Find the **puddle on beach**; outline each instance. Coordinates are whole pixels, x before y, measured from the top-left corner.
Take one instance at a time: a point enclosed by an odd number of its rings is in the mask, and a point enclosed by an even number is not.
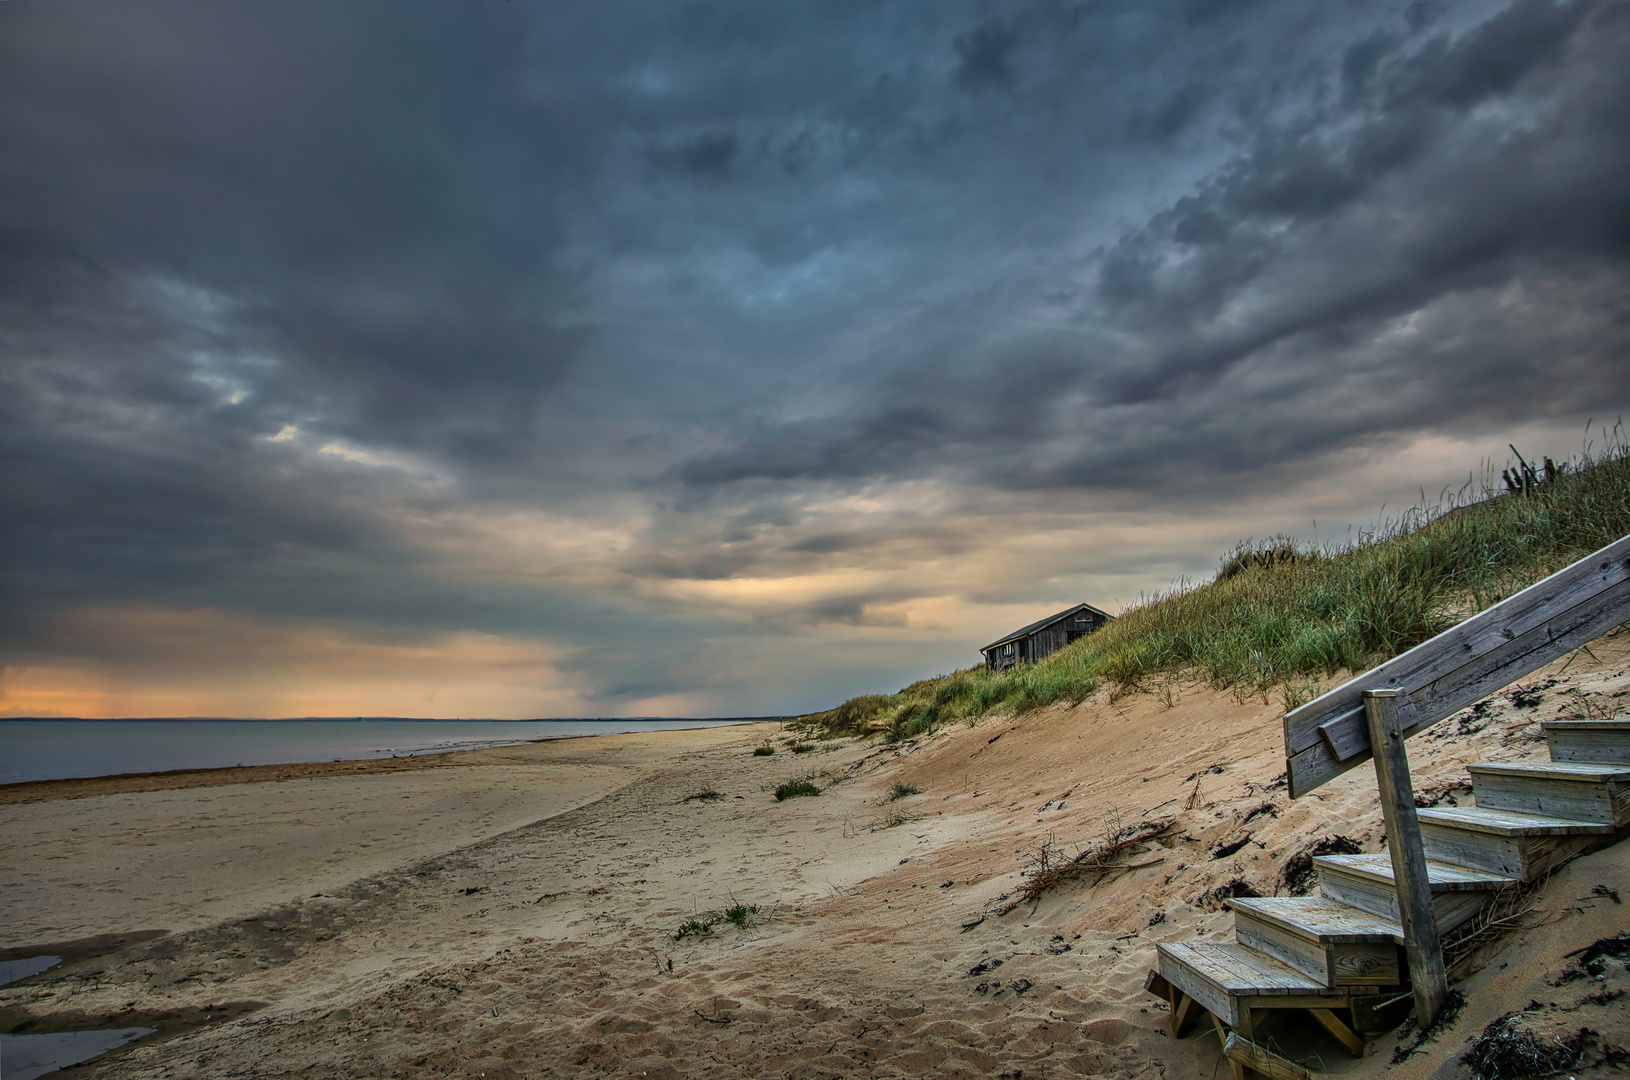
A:
[[[0,960],[0,985],[8,984],[49,969],[60,963],[61,957],[54,955],[39,955],[20,959]]]
[[[153,1011],[124,1010],[94,1017],[74,1010],[57,1014],[34,1014],[28,1006],[15,1002],[0,1010],[0,1080],[28,1080],[91,1060],[149,1037],[159,1042],[210,1024],[225,1023],[264,1007],[264,1001],[229,1001]],[[0,949],[0,985],[12,985],[60,967],[48,983],[102,975],[102,967],[133,945],[139,947],[167,935],[165,930],[147,930],[113,934],[104,934],[70,941]]]
[[[126,1045],[154,1032],[155,1028],[133,1027],[120,1029],[19,1035],[0,1035],[0,1075],[6,1080],[29,1080],[90,1059]]]
[[[0,1033],[0,1077],[4,1080],[28,1080],[90,1059],[133,1042],[158,1030],[151,1027],[129,1027],[117,1029],[16,1035]],[[50,969],[62,962],[58,955],[38,955],[0,961],[0,985],[6,985]]]

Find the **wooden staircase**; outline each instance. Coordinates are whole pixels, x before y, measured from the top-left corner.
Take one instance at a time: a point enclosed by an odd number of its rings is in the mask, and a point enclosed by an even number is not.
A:
[[[1172,1034],[1179,1038],[1202,1010],[1211,1015],[1237,1075],[1297,1075],[1295,1065],[1254,1045],[1255,1028],[1263,1009],[1304,1009],[1356,1054],[1362,1053],[1366,1035],[1393,1027],[1408,1010],[1411,990],[1402,947],[1406,945],[1391,856],[1385,854],[1316,856],[1319,896],[1232,899],[1236,941],[1161,944],[1146,988],[1170,1004]],[[1505,887],[1535,880],[1583,848],[1620,839],[1630,824],[1630,720],[1558,720],[1544,724],[1551,761],[1469,765],[1476,807],[1417,811],[1433,911],[1441,934],[1476,916]]]
[[[1584,848],[1622,840],[1630,823],[1630,720],[1555,720],[1544,725],[1551,761],[1469,765],[1476,804],[1473,808],[1416,809],[1405,746],[1406,739],[1630,620],[1630,541],[1628,535],[1284,716],[1288,795],[1297,799],[1343,773],[1373,760],[1388,854],[1316,857],[1319,897],[1234,899],[1235,942],[1162,944],[1145,988],[1170,1003],[1172,1035],[1180,1037],[1201,1011],[1210,1014],[1236,1077],[1303,1078],[1308,1072],[1255,1040],[1256,1019],[1265,1010],[1303,1009],[1356,1054],[1362,1053],[1366,1034],[1391,1028],[1411,1009],[1424,1029],[1438,1018],[1449,992],[1440,936],[1477,915],[1509,886],[1532,881]]]

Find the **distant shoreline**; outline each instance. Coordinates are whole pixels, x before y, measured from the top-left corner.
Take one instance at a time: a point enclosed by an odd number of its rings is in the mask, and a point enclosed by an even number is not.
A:
[[[173,769],[0,783],[0,806],[119,794],[212,787],[237,784],[407,772],[467,764],[491,764],[490,755],[507,747],[591,739],[609,739],[635,735],[666,734],[667,732],[648,732],[571,734],[518,741],[500,746],[474,747],[379,758],[356,758],[322,762],[302,762]],[[768,720],[728,720],[690,721],[715,727],[742,726],[753,723],[781,721],[779,717]],[[671,732],[703,730],[695,727],[674,727]],[[487,755],[487,760],[473,760],[478,755]],[[456,759],[471,758],[467,763]]]
[[[401,721],[387,718],[357,719],[345,720],[76,719],[41,719],[0,724],[0,785],[120,775],[408,757],[522,744],[532,740],[636,731],[668,732],[758,722],[751,718],[696,718],[515,721]]]

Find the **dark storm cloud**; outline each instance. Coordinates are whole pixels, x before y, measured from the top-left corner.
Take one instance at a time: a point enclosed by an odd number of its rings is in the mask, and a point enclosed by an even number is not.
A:
[[[1257,0],[1120,4],[758,3],[219,5],[175,0],[126,5],[0,4],[0,443],[7,650],[76,603],[150,603],[547,637],[581,646],[603,701],[707,685],[694,656],[787,626],[887,626],[908,590],[873,584],[810,601],[794,616],[702,614],[661,589],[911,551],[958,554],[975,542],[940,520],[830,527],[805,505],[879,483],[931,478],[957,493],[1128,487],[1195,506],[1391,437],[1619,409],[1630,399],[1630,195],[1630,21],[1623,4],[1538,2],[1336,7]],[[500,573],[447,538],[470,521],[545,509],[562,537],[616,532],[592,575]]]
[[[800,480],[910,475],[960,468],[997,485],[1146,485],[1164,473],[1242,472],[1393,432],[1514,420],[1630,399],[1625,333],[1615,319],[1630,293],[1630,191],[1620,181],[1630,168],[1630,77],[1619,61],[1630,43],[1623,7],[1531,2],[1513,6],[1458,36],[1370,32],[1312,74],[1302,108],[1256,132],[1240,153],[1173,203],[1098,251],[1059,322],[1097,329],[1072,344],[1066,334],[1014,334],[983,356],[957,353],[883,369],[851,413],[756,430],[738,447],[688,463],[679,474],[696,485],[760,477]],[[1397,321],[1459,300],[1475,304],[1490,333],[1476,344],[1414,340],[1401,351],[1385,343]],[[1526,322],[1540,312],[1509,310],[1498,295],[1513,284],[1537,292],[1573,288],[1568,308],[1590,325],[1569,330]],[[1304,405],[1323,389],[1352,383],[1345,417]],[[1076,444],[1069,458],[1036,469],[1036,448],[1053,437]],[[965,316],[969,326],[1000,320],[1016,289]],[[1559,350],[1590,375],[1586,386],[1555,379]],[[1265,370],[1282,372],[1273,391],[1234,383]],[[1380,392],[1387,381],[1411,386],[1402,400]],[[1343,99],[1321,91],[1322,85],[1346,87]],[[1042,310],[1038,292],[1017,301]]]
[[[986,86],[1006,87],[1011,83],[1010,56],[1016,42],[1016,36],[1011,28],[999,22],[991,21],[953,38],[953,47],[960,61],[954,77],[957,85],[966,89],[976,89]]]
[[[291,563],[302,553],[369,551],[377,572],[394,547],[356,480],[329,477],[318,500],[263,441],[287,423],[371,444],[382,442],[475,462],[513,459],[531,424],[534,403],[570,369],[575,335],[551,325],[547,302],[562,289],[550,266],[560,231],[551,196],[579,166],[585,116],[522,94],[521,18],[497,5],[475,19],[427,8],[274,9],[161,3],[135,8],[19,5],[7,11],[0,117],[13,157],[0,214],[0,302],[4,309],[9,573],[15,589],[115,594],[188,585],[202,591],[248,568]]]
[[[282,373],[268,388],[288,401],[322,395],[335,404],[330,422],[390,431],[396,439],[468,439],[469,421],[438,429],[455,410],[513,430],[518,421],[508,403],[535,396],[557,380],[571,359],[570,341],[538,315],[559,227],[548,197],[578,157],[580,118],[525,100],[518,87],[520,18],[494,9],[475,20],[419,9],[328,11],[155,5],[134,9],[74,5],[9,13],[4,121],[12,145],[26,147],[3,222],[7,249],[26,244],[27,264],[8,259],[8,284],[75,260],[87,260],[115,276],[168,277],[218,291],[236,302],[237,345],[271,353]],[[96,307],[94,291],[11,314],[37,326],[54,309]]]
[[[702,177],[720,177],[727,175],[739,149],[739,141],[734,133],[726,131],[707,131],[683,138],[673,145],[659,148],[652,152],[652,160],[659,165],[680,170]]]

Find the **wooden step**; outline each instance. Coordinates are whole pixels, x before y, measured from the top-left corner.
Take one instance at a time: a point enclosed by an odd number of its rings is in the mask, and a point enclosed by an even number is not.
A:
[[[1275,897],[1271,898],[1242,898],[1229,901],[1236,918],[1236,937],[1243,944],[1272,956],[1325,986],[1391,986],[1401,982],[1398,947],[1403,941],[1402,926],[1351,906],[1319,897]]]
[[[1428,859],[1465,866],[1530,882],[1578,851],[1594,843],[1596,837],[1614,832],[1612,825],[1477,807],[1421,809],[1417,812],[1424,849]]]
[[[1550,721],[1542,723],[1552,760],[1589,763],[1630,764],[1630,719],[1607,720],[1562,720]]]
[[[1477,806],[1617,826],[1630,824],[1630,764],[1554,762],[1484,763],[1469,765]]]
[[[1343,1007],[1327,999],[1346,997],[1346,991],[1332,989],[1268,955],[1238,943],[1185,942],[1157,944],[1159,974],[1222,1022],[1234,1028],[1240,1025],[1242,1001],[1246,1010],[1271,1003],[1273,1007]]]
[[[1319,878],[1321,896],[1397,922],[1400,916],[1390,857],[1386,854],[1317,856],[1313,859]],[[1517,882],[1513,877],[1429,859],[1427,869],[1440,932],[1449,930],[1473,916],[1498,890]]]

